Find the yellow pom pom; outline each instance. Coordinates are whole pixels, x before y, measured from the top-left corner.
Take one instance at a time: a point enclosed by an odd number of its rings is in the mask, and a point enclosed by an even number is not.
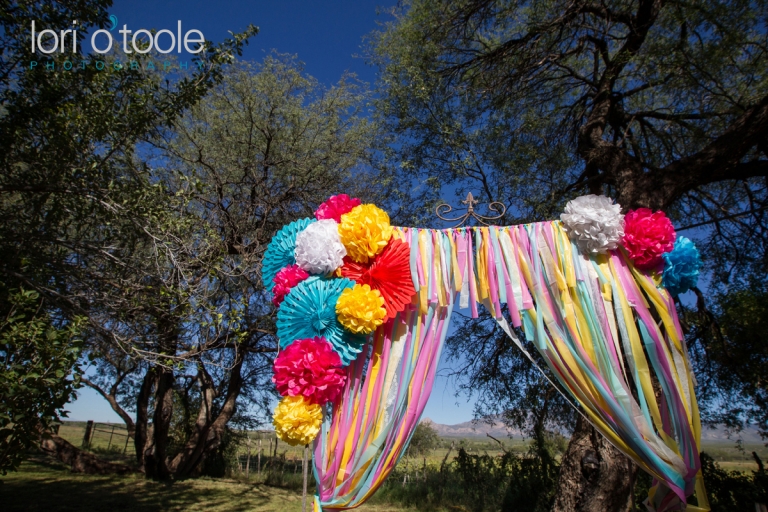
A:
[[[384,306],[385,302],[379,291],[371,289],[369,285],[356,285],[352,288],[345,289],[338,298],[336,305],[336,312],[339,321],[345,329],[357,334],[367,334],[372,332],[385,321],[387,314]]]
[[[338,229],[341,240],[347,251],[348,256],[358,263],[366,263],[384,249],[389,241],[393,232],[388,214],[383,210],[372,204],[363,204],[357,206],[347,213],[341,216],[341,222]]]
[[[279,403],[273,415],[273,423],[277,435],[280,439],[293,446],[307,445],[316,437],[320,430],[323,418],[322,409],[320,405],[310,403],[302,396],[286,396]]]

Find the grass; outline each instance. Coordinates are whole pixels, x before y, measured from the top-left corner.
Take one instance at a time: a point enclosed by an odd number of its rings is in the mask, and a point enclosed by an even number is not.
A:
[[[167,483],[149,482],[140,474],[125,476],[99,476],[72,474],[66,466],[43,456],[36,456],[24,463],[19,471],[0,478],[0,510],[7,511],[158,511],[195,510],[216,511],[297,512],[301,510],[301,475],[293,473],[294,460],[300,465],[301,451],[280,443],[277,452],[285,455],[285,465],[266,480],[264,474],[256,476],[257,433],[251,433],[251,477],[248,481],[236,469],[233,478],[199,478]],[[758,468],[750,453],[754,450],[768,464],[768,448],[761,444],[745,444],[740,452],[731,441],[709,442],[702,447],[725,469],[750,472]],[[448,458],[449,463],[456,455],[460,446],[472,454],[501,455],[502,449],[496,442],[487,438],[442,438],[440,447],[426,458],[426,465],[438,469],[453,442],[453,448]],[[134,456],[131,443],[124,455],[124,437],[115,444],[115,435],[109,448],[109,434],[97,433],[91,442],[91,450],[100,456],[115,461],[132,463]],[[419,510],[392,503],[401,489],[400,478],[389,483],[389,487],[357,510],[364,512],[401,512]],[[86,423],[68,422],[61,426],[60,435],[77,446],[81,445]],[[528,441],[503,439],[505,450],[522,453],[528,451]],[[418,478],[425,460],[415,456],[407,461],[412,478]],[[437,502],[429,511],[465,510],[454,502],[444,509]],[[263,464],[268,460],[269,440],[265,438],[262,442]],[[239,448],[240,461],[244,464],[245,446]],[[406,468],[404,459],[398,467],[401,472]]]
[[[297,512],[301,510],[301,492],[242,480],[201,478],[179,481],[168,484],[148,481],[141,475],[119,476],[98,476],[73,474],[63,465],[46,458],[36,457],[23,463],[19,471],[0,478],[0,504],[3,512],[130,511],[134,512],[176,511],[236,512],[241,511],[266,512]],[[408,509],[386,504],[366,505],[357,509],[364,512],[402,512]]]

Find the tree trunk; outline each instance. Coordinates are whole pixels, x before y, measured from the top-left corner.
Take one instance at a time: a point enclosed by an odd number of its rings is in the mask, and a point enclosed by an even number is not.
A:
[[[40,447],[43,452],[70,466],[72,473],[99,474],[126,474],[135,472],[136,470],[128,466],[112,463],[101,459],[90,453],[81,450],[57,435],[50,432],[41,433],[41,440]]]
[[[147,477],[162,481],[171,479],[171,473],[168,467],[167,452],[170,425],[173,409],[173,391],[174,377],[173,370],[167,368],[155,367],[158,373],[154,407],[152,441],[149,447],[145,449],[144,458],[144,467]]]
[[[588,422],[579,415],[576,428],[561,462],[559,481],[552,512],[622,512],[629,511],[633,504],[633,489],[637,468],[635,464],[612,445]]]
[[[201,403],[194,430],[181,452],[171,462],[169,466],[176,478],[188,476],[204,461],[207,454],[218,448],[226,429],[227,424],[236,411],[236,403],[242,387],[242,378],[241,371],[245,356],[245,351],[239,351],[236,357],[234,366],[231,370],[225,398],[220,410],[214,418],[213,401],[216,395],[213,381],[201,362],[198,372],[198,378],[201,388]]]
[[[134,443],[137,463],[140,468],[144,469],[144,456],[148,441],[148,411],[150,398],[156,379],[154,368],[150,367],[144,377],[137,398],[137,410],[134,434]]]

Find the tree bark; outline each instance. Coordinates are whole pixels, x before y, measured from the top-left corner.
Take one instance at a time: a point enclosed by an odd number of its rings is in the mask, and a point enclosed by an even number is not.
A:
[[[126,474],[135,472],[137,470],[125,465],[112,463],[101,459],[90,453],[81,450],[62,438],[55,434],[50,432],[45,432],[41,434],[41,450],[45,453],[68,465],[73,473],[96,474]]]
[[[552,512],[623,512],[631,510],[633,503],[633,488],[636,474],[638,470],[635,464],[612,445],[588,422],[580,415],[576,428],[561,462],[558,486]]]
[[[145,452],[148,448],[148,419],[149,421],[148,411],[149,403],[153,388],[156,383],[155,369],[150,367],[144,377],[137,398],[137,411],[134,435],[134,444],[138,467],[144,469],[144,456]]]
[[[167,461],[167,449],[171,419],[173,410],[173,392],[174,376],[172,368],[156,367],[158,373],[153,418],[152,441],[149,447],[144,450],[144,467],[147,477],[157,480],[163,481],[171,479],[171,473]]]
[[[194,431],[182,450],[169,465],[171,470],[176,478],[188,476],[204,461],[207,454],[219,447],[227,424],[236,411],[236,402],[242,388],[242,377],[241,372],[246,352],[241,350],[237,354],[234,365],[230,372],[230,377],[225,398],[221,408],[215,418],[212,410],[213,400],[216,395],[213,382],[205,367],[201,364],[198,371],[202,399]]]

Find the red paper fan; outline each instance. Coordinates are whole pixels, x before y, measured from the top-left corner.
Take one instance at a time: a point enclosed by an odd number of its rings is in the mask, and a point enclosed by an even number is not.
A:
[[[393,318],[397,312],[402,312],[406,305],[410,303],[413,296],[416,292],[412,282],[410,266],[410,247],[405,242],[393,238],[380,254],[367,264],[358,263],[346,257],[340,272],[342,276],[354,280],[360,284],[368,284],[371,288],[379,291],[384,299],[387,312],[387,320]]]

